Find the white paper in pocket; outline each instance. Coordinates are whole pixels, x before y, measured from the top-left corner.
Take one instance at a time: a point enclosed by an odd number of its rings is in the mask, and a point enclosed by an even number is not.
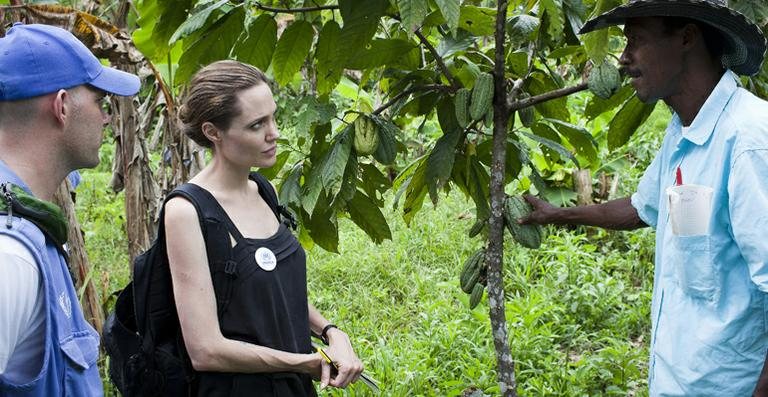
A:
[[[669,202],[669,211],[672,228],[674,234],[680,236],[685,236],[704,235],[708,233],[711,211],[713,188],[700,185],[687,184],[668,187],[666,190]]]

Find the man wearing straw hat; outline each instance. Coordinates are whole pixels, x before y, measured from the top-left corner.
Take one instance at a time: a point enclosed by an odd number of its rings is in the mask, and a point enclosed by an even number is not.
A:
[[[580,31],[584,33],[614,25],[623,25],[627,43],[619,61],[641,100],[648,102],[662,100],[674,111],[661,148],[632,196],[593,206],[558,208],[534,197],[527,196],[535,211],[520,223],[557,224],[579,224],[626,230],[649,226],[656,229],[656,246],[649,370],[650,396],[768,396],[768,240],[765,236],[768,229],[768,104],[742,88],[737,75],[753,75],[759,72],[767,45],[760,29],[742,15],[728,8],[724,0],[633,0],[587,22]],[[691,209],[698,210],[686,220],[685,213]]]

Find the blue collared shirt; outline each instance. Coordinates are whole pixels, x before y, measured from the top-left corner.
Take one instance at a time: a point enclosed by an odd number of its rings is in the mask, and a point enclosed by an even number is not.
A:
[[[684,132],[678,115],[674,115],[667,129],[661,149],[645,173],[631,201],[642,220],[656,230],[655,272],[652,305],[652,326],[649,373],[650,396],[749,396],[754,389],[768,349],[768,184],[768,104],[739,86],[737,75],[727,70],[689,127]],[[714,189],[708,234],[693,236],[676,236],[672,232],[665,189],[674,184],[677,166],[681,169],[684,183],[709,186]]]

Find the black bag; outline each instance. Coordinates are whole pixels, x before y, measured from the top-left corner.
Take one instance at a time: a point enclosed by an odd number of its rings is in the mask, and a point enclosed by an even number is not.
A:
[[[126,397],[143,396],[181,396],[190,395],[193,389],[195,374],[185,350],[173,296],[172,282],[167,257],[163,221],[164,209],[161,209],[157,237],[149,249],[135,258],[133,265],[133,280],[119,293],[114,309],[106,319],[103,332],[103,343],[109,359],[109,377],[121,394]],[[224,215],[221,208],[210,193],[194,184],[184,184],[170,193],[163,204],[173,197],[182,196],[195,206],[206,246],[217,304],[217,312],[221,315],[229,303],[232,282],[236,276],[228,233],[223,225]],[[283,214],[291,227],[296,227],[292,215],[278,204],[276,194],[269,181],[256,172],[250,176],[258,185],[260,194],[280,221]]]

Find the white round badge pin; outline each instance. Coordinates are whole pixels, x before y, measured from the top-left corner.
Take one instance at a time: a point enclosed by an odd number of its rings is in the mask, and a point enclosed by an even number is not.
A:
[[[269,249],[265,247],[261,247],[256,250],[255,255],[255,259],[260,268],[266,271],[271,271],[275,269],[277,263],[276,258],[273,252]]]

